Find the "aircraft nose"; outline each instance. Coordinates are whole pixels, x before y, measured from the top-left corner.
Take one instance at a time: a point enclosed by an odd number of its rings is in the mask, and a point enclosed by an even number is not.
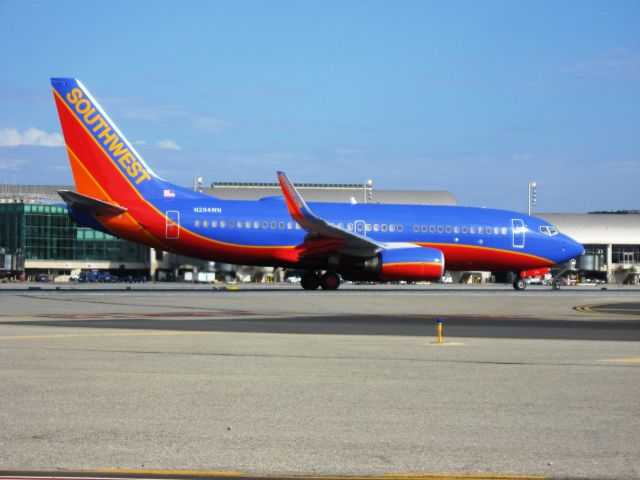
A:
[[[563,255],[565,257],[565,261],[571,259],[578,257],[584,253],[584,246],[578,242],[567,236],[565,236],[562,243]]]

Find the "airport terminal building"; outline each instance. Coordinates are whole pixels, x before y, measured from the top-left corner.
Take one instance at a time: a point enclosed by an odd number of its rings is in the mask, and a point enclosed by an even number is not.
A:
[[[66,280],[84,270],[103,270],[119,276],[163,280],[185,279],[184,272],[191,272],[190,279],[196,271],[223,272],[222,279],[237,268],[179,256],[151,249],[75,224],[67,214],[65,206],[57,194],[58,190],[74,188],[67,186],[21,185],[5,185],[0,187],[0,276],[11,274],[33,279],[39,276]],[[640,213],[554,214],[537,214],[585,246],[585,253],[571,265],[563,265],[561,269],[578,270],[586,278],[614,283],[638,283],[640,275]],[[298,184],[301,194],[309,201],[319,201],[398,204],[457,205],[455,197],[447,191],[409,191],[373,189],[370,183],[358,184]],[[255,199],[282,195],[277,183],[217,182],[206,188],[201,191],[223,199]],[[262,269],[258,278],[268,278],[270,274]]]

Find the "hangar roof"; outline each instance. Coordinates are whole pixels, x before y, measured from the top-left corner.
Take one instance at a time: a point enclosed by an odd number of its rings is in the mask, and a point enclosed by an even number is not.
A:
[[[342,185],[321,185],[295,184],[302,196],[308,201],[342,202],[349,203],[353,197],[358,203],[363,203],[365,194],[370,193],[366,203],[401,204],[457,205],[457,201],[451,192],[445,191],[388,190],[374,189],[365,190],[363,186],[354,184]],[[276,184],[214,184],[213,188],[204,188],[202,193],[207,193],[223,199],[238,199],[255,200],[265,197],[282,195],[280,187]]]
[[[403,204],[458,205],[453,193],[446,191],[387,190],[374,189],[366,189],[370,196],[367,203]],[[280,187],[274,183],[253,183],[225,182],[216,184],[211,188],[202,188],[203,193],[231,200],[255,200],[265,197],[282,195]],[[299,191],[306,200],[311,201],[343,202],[349,203],[352,197],[359,203],[363,203],[365,192],[363,185],[353,184],[324,185],[316,184],[297,184]],[[65,189],[75,191],[75,187],[67,185],[0,185],[0,198],[45,199],[60,201],[57,191]]]
[[[568,235],[580,243],[592,245],[606,244],[635,245],[640,244],[640,214],[535,214],[535,216],[545,219],[554,225],[563,233]]]

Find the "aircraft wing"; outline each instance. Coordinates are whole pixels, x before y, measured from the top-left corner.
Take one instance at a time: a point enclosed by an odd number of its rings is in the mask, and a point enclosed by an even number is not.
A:
[[[310,243],[324,246],[320,250],[327,254],[335,252],[364,257],[369,257],[386,248],[386,246],[362,235],[346,230],[323,219],[312,212],[295,187],[284,172],[277,172],[279,182],[289,211],[293,219],[312,236]]]

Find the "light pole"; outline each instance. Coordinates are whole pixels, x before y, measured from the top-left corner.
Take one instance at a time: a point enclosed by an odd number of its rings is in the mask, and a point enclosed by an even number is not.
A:
[[[537,190],[537,182],[535,181],[531,181],[528,186],[528,215],[531,215],[532,210],[535,205],[536,205],[537,193],[536,188]]]
[[[372,183],[374,182],[370,179],[368,179],[364,184],[364,188],[363,203],[367,204],[369,199],[370,201],[370,192],[372,188]]]

